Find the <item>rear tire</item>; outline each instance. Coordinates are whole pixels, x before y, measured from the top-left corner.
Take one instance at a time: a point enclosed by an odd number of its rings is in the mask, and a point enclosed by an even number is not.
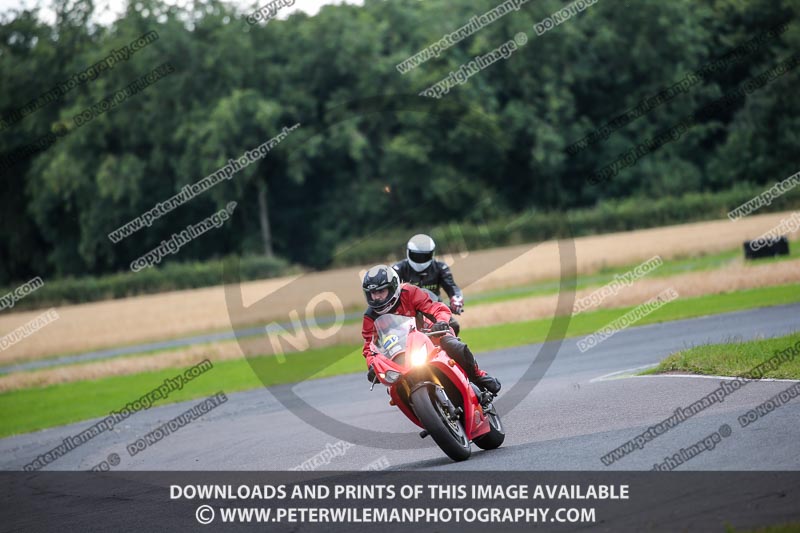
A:
[[[411,403],[415,413],[424,427],[436,443],[446,455],[455,461],[462,461],[468,459],[471,454],[470,442],[460,420],[450,421],[445,407],[441,405],[439,400],[431,387],[425,386],[417,389],[411,395]]]
[[[473,439],[473,442],[480,448],[484,450],[489,450],[498,448],[504,441],[505,437],[504,429],[501,421],[492,404],[490,404],[488,409],[485,411],[490,424],[490,431],[487,433]]]

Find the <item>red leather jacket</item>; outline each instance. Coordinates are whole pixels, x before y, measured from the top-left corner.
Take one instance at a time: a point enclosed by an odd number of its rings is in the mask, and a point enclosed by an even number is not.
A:
[[[399,303],[391,313],[404,316],[415,317],[418,311],[434,316],[437,321],[449,322],[451,318],[451,312],[447,305],[440,302],[433,302],[425,291],[416,286],[406,283],[401,286]],[[379,316],[369,308],[364,315],[362,326],[362,336],[364,340],[363,354],[369,364],[373,353],[370,346],[374,333],[374,321]]]

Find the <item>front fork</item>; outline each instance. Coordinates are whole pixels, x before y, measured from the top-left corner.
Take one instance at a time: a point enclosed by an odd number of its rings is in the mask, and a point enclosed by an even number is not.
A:
[[[437,399],[447,412],[451,419],[459,419],[460,415],[463,414],[463,409],[454,405],[447,395],[443,387],[431,381],[424,381],[416,384],[410,391],[409,397],[419,388],[432,386]]]
[[[463,416],[464,410],[460,407],[456,407],[448,397],[443,387],[431,381],[424,381],[419,383],[418,383],[411,389],[410,393],[414,392],[420,388],[432,386],[433,388],[436,399],[443,407],[447,414],[450,423],[457,422],[464,423]],[[429,434],[427,429],[423,429],[419,434],[420,437],[424,439]]]

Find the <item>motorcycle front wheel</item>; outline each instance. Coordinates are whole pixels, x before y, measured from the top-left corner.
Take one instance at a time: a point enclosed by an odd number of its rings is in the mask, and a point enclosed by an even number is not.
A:
[[[471,446],[461,421],[450,416],[446,407],[443,405],[432,387],[425,386],[417,389],[411,395],[411,403],[415,413],[424,427],[436,443],[446,455],[455,461],[462,461],[468,459],[471,454]]]

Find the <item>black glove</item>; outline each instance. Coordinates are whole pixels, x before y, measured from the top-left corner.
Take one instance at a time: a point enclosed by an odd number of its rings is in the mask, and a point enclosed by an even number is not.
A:
[[[431,330],[432,332],[441,331],[447,331],[450,329],[449,322],[439,321],[432,326]]]
[[[367,376],[369,382],[372,383],[375,381],[376,377],[373,366],[371,365],[370,364]]]

